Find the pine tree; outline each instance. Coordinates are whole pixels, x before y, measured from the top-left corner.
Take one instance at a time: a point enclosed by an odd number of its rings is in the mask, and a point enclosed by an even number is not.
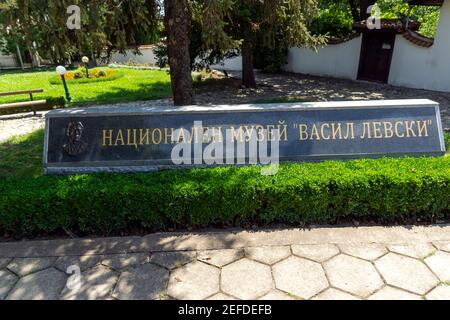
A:
[[[242,54],[242,85],[249,88],[257,87],[253,69],[252,53],[254,44],[260,31],[264,29],[264,42],[267,47],[275,46],[276,37],[281,37],[284,46],[301,46],[315,48],[325,42],[325,36],[314,36],[308,28],[313,19],[318,13],[318,5],[316,0],[198,0],[203,6],[203,30],[207,45],[210,49],[224,51],[239,48]]]
[[[30,51],[36,50],[43,58],[50,58],[56,63],[65,63],[69,61],[76,55],[86,54],[99,59],[105,52],[109,54],[114,50],[123,51],[130,45],[139,46],[145,35],[157,32],[158,10],[156,0],[48,0],[7,0],[0,5],[0,37],[8,41],[17,43]],[[81,10],[81,30],[70,30],[67,26],[67,8],[72,5],[78,5]],[[7,47],[10,51],[14,53],[13,48]]]
[[[165,15],[165,25],[167,36],[167,46],[168,58],[170,69],[174,105],[185,105],[194,104],[194,94],[191,74],[189,46],[189,32],[191,17],[191,13],[189,9],[188,0],[166,0],[164,13]]]

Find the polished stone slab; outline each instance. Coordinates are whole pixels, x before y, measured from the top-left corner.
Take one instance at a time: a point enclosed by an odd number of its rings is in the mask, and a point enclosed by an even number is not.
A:
[[[371,158],[387,156],[438,156],[446,153],[438,102],[420,100],[355,101],[279,104],[262,104],[170,107],[166,106],[108,107],[95,107],[53,110],[46,115],[46,131],[44,157],[45,173],[110,172],[150,171],[168,168],[182,168],[224,165],[266,164],[261,157],[263,145],[267,150],[265,154],[273,161],[289,162]],[[174,149],[182,143],[189,147],[184,148],[181,159],[174,160]],[[244,145],[244,153],[239,153],[239,143]],[[250,150],[256,150],[256,158],[250,154]]]

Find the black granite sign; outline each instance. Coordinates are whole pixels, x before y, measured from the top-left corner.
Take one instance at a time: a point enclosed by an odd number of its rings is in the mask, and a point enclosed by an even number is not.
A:
[[[437,156],[445,153],[445,148],[438,104],[428,100],[394,100],[383,101],[253,105],[173,108],[140,108],[100,107],[81,109],[56,110],[47,114],[44,161],[47,173],[93,172],[100,171],[145,171],[168,167],[182,167],[216,165],[264,164],[287,161],[309,161],[333,159],[371,158],[385,156]]]

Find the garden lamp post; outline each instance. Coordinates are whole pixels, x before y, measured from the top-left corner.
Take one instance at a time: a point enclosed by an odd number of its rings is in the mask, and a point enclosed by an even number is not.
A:
[[[65,67],[63,66],[58,66],[56,69],[56,73],[61,76],[62,81],[64,86],[65,93],[67,101],[69,101],[69,103],[72,99],[69,92],[65,77],[66,72],[67,72]]]
[[[86,73],[86,77],[89,78],[89,72],[88,68],[89,58],[87,56],[83,56],[82,59],[83,64],[85,65]]]

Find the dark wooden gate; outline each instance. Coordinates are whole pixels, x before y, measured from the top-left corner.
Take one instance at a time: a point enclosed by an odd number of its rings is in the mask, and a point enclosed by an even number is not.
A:
[[[358,77],[359,80],[363,80],[387,83],[388,81],[391,63],[394,47],[396,34],[392,33],[376,32],[370,33],[363,33],[361,53],[359,66]]]

